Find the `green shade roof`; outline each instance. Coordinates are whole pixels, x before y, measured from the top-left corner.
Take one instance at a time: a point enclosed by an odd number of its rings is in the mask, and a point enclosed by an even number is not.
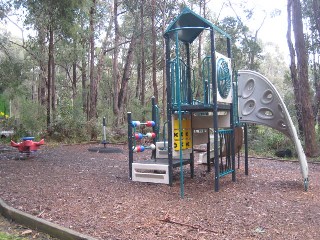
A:
[[[202,31],[209,28],[213,28],[216,31],[228,38],[232,38],[228,34],[223,31],[209,21],[205,19],[188,8],[184,8],[183,10],[177,18],[170,24],[165,32],[165,35],[169,35],[170,37],[174,39],[175,35],[175,31],[178,30],[178,37],[180,41],[188,43],[192,43],[198,36]]]

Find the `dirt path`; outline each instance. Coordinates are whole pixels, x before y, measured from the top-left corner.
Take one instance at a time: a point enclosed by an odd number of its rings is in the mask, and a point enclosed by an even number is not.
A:
[[[131,182],[128,178],[128,155],[125,146],[111,146],[124,149],[123,153],[97,153],[88,151],[89,145],[76,145],[74,146],[43,147],[36,157],[25,160],[14,160],[9,157],[0,156],[0,196],[8,205],[99,239],[293,239],[320,239],[318,228],[320,224],[320,165],[310,163],[310,186],[308,192],[304,192],[299,163],[256,159],[249,159],[249,176],[245,176],[243,166],[237,171],[237,182],[231,182],[231,176],[225,176],[220,180],[220,192],[214,192],[214,173],[206,173],[206,166],[196,165],[194,180],[190,178],[189,168],[185,167],[185,199],[180,199],[179,170],[174,171],[175,180],[172,187],[165,185]],[[143,160],[148,153],[134,155]]]

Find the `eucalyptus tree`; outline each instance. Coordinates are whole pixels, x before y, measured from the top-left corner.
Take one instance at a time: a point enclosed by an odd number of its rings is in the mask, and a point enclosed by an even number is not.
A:
[[[139,5],[131,1],[124,1],[120,2],[116,0],[114,2],[113,14],[114,16],[113,22],[114,24],[114,36],[113,59],[113,104],[114,122],[114,126],[117,127],[123,122],[124,118],[124,114],[125,104],[127,100],[128,84],[131,77],[133,65],[135,49],[137,42],[137,37],[138,33],[137,28],[140,14],[139,13]],[[120,11],[121,11],[123,19],[124,24],[120,27],[119,20]],[[122,44],[124,48],[122,58],[119,57],[120,49]],[[127,24],[131,22],[133,24]]]
[[[290,64],[291,76],[294,89],[295,101],[297,108],[297,115],[303,131],[306,155],[309,156],[315,156],[319,155],[319,149],[316,142],[315,126],[311,100],[311,95],[308,74],[308,55],[305,42],[302,17],[301,4],[300,0],[288,0],[287,4],[288,20],[287,40],[290,53],[291,62]],[[292,43],[291,30],[293,30],[294,38],[294,44]],[[295,61],[297,58],[297,64]]]
[[[314,111],[315,120],[320,124],[320,113],[319,115],[320,106],[320,56],[319,58],[320,52],[320,0],[306,0],[302,2],[303,19],[307,27],[305,36],[307,43],[307,49],[308,47],[310,65],[312,65],[311,72],[313,76],[309,81],[313,81],[313,86],[315,94],[314,95],[313,107]]]
[[[14,1],[16,8],[22,8],[26,10],[27,14],[25,18],[25,25],[33,28],[37,34],[36,40],[38,41],[39,51],[37,58],[41,72],[41,94],[42,104],[46,98],[47,112],[47,126],[49,127],[51,123],[51,109],[55,110],[56,99],[55,88],[55,68],[54,57],[55,59],[54,46],[55,42],[58,36],[65,36],[69,34],[75,21],[76,12],[81,8],[83,2],[74,0],[67,1],[61,0],[45,0],[41,1],[33,0],[16,0]]]
[[[233,43],[231,47],[234,67],[236,69],[246,68],[247,66],[247,60],[245,51],[243,49],[244,37],[243,33],[249,31],[249,28],[241,23],[237,18],[228,16],[224,18],[216,24],[218,25],[218,26],[230,35],[232,36],[232,41]],[[225,45],[220,39],[217,39],[217,51],[221,51]]]
[[[0,75],[0,94],[3,94],[5,92],[13,97],[17,92],[18,87],[22,83],[26,76],[25,77],[25,72],[24,67],[23,58],[21,58],[19,53],[18,50],[16,50],[10,49],[6,47],[5,54],[0,49],[0,70],[1,68]]]

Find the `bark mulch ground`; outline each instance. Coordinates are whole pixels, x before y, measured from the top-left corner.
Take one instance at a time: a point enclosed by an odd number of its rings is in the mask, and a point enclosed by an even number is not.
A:
[[[244,175],[243,160],[237,174],[237,182],[232,182],[230,174],[220,179],[220,192],[214,192],[214,172],[207,173],[205,165],[195,165],[195,178],[191,180],[189,168],[184,168],[185,184],[185,199],[180,199],[179,168],[174,171],[175,180],[172,187],[166,185],[134,182],[128,179],[128,154],[126,145],[110,145],[106,147],[119,148],[122,152],[100,153],[87,150],[98,145],[85,145],[59,146],[54,147],[44,146],[30,159],[18,160],[17,150],[6,146],[0,146],[0,197],[10,206],[34,215],[99,239],[320,239],[320,189],[320,164],[309,164],[309,176],[310,180],[309,191],[305,192],[298,162],[249,158],[249,176]],[[135,158],[145,159],[150,152],[135,154]]]

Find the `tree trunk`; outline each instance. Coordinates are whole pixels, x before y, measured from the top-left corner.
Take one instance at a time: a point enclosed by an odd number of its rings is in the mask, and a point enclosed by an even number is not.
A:
[[[320,36],[320,5],[319,0],[313,0],[312,4],[313,6],[312,5],[313,11],[313,15],[315,19],[316,27],[319,34]]]
[[[87,113],[87,62],[85,56],[82,57],[81,70],[81,75],[82,93],[82,107],[83,113]],[[88,118],[87,119],[88,121]]]
[[[89,76],[90,80],[89,107],[89,121],[94,121],[97,117],[97,81],[95,75],[95,67],[94,62],[95,58],[94,53],[95,55],[95,43],[94,39],[95,31],[95,22],[96,4],[96,0],[92,0],[92,5],[90,9],[90,38],[89,42],[90,46],[90,71]],[[91,140],[93,140],[97,139],[97,135],[96,131],[91,131]]]
[[[146,71],[145,55],[144,42],[145,41],[144,30],[145,26],[144,25],[144,10],[145,0],[142,0],[141,3],[141,106],[144,107],[145,105],[145,97]]]
[[[118,106],[119,94],[119,77],[120,79],[118,66],[119,48],[119,33],[118,14],[118,0],[114,0],[114,32],[115,36],[114,40],[114,44],[113,65],[113,106],[114,120],[114,124],[112,124],[116,127],[118,127],[119,123],[118,118],[119,120],[119,110]]]
[[[287,11],[288,21],[287,38],[287,42],[289,50],[290,56],[290,69],[291,79],[294,91],[295,105],[296,115],[298,123],[298,127],[299,135],[303,137],[303,125],[301,113],[302,113],[301,106],[301,98],[299,92],[299,84],[298,79],[296,61],[295,63],[296,56],[291,37],[292,28],[291,25],[291,17],[292,13],[291,8],[291,4],[288,3],[292,0],[288,1]]]
[[[315,67],[314,69],[315,73],[315,104],[314,102],[315,110],[315,118],[317,118],[318,125],[320,125],[320,116],[319,112],[320,108],[320,89],[319,76],[320,72],[319,65],[319,61],[317,65],[314,59],[314,63]],[[318,36],[320,36],[320,5],[319,0],[313,0],[313,6],[312,4],[313,11],[313,15],[315,20],[317,32],[318,32]],[[318,64],[318,73],[316,67]],[[318,127],[319,131],[320,131],[320,130]]]
[[[49,50],[48,67],[48,71],[47,90],[47,128],[49,128],[51,123],[51,100],[52,75],[52,69],[53,51],[53,31],[51,26],[49,26]]]
[[[132,65],[134,57],[134,48],[136,44],[136,38],[135,34],[133,34],[131,40],[128,51],[122,77],[121,86],[118,97],[118,111],[121,113],[123,113],[124,105],[127,93],[128,82],[130,78],[132,69]],[[118,118],[118,126],[121,122],[121,118]]]
[[[56,76],[55,65],[54,48],[54,36],[53,34],[53,39],[52,54],[51,71],[52,71],[51,74],[52,75],[51,82],[52,87],[51,88],[51,93],[52,97],[51,97],[52,117],[52,122],[55,121],[56,117]]]
[[[302,112],[303,128],[304,132],[305,146],[305,151],[307,156],[312,157],[316,156],[320,153],[318,147],[316,143],[316,139],[314,119],[312,107],[311,100],[310,88],[308,80],[308,55],[306,47],[304,38],[302,17],[301,6],[300,0],[292,0],[292,19],[293,31],[295,39],[295,50],[297,55],[297,59],[299,88],[299,93],[301,98]]]
[[[202,48],[203,43],[202,38],[202,33],[201,33],[198,38],[198,53],[197,57],[198,67],[198,79],[199,79],[201,83],[202,81]],[[203,3],[203,0],[200,0],[199,3],[200,15],[202,14],[202,15],[205,19],[205,11],[204,13],[205,8],[202,3]],[[200,93],[200,90],[198,86],[197,89],[196,96],[198,97]],[[203,15],[202,13],[203,12]]]
[[[73,102],[75,101],[77,93],[77,66],[76,62],[73,62],[72,67],[72,98]]]
[[[39,41],[40,49],[42,57],[40,57],[39,64],[40,69],[39,80],[40,78],[39,87],[39,101],[42,106],[45,106],[47,101],[46,102],[46,98],[47,78],[47,65],[46,65],[44,56],[46,56],[46,38],[45,40],[46,33],[43,28],[40,28],[39,33]]]
[[[156,66],[157,56],[157,49],[156,44],[157,38],[155,20],[155,15],[156,1],[154,0],[152,0],[152,79],[154,91],[155,102],[158,103],[158,94],[157,75],[157,70]]]
[[[166,110],[167,108],[166,103],[167,105],[166,93],[167,89],[166,84],[166,68],[165,47],[166,49],[165,43],[165,39],[166,38],[162,37],[162,69],[163,67],[162,76],[162,118],[163,120],[166,119]],[[165,29],[166,31],[165,24],[166,20],[165,15],[167,5],[165,0],[163,4],[160,4],[163,6],[162,13],[163,16],[162,21],[162,35],[164,35]]]
[[[137,64],[137,78],[136,87],[135,94],[135,98],[138,99],[140,98],[140,90],[141,74],[141,64],[139,61]]]
[[[103,75],[103,71],[105,64],[105,56],[107,52],[106,50],[107,44],[109,37],[108,32],[108,30],[105,38],[104,39],[101,48],[98,60],[97,67],[96,75],[97,83],[96,83],[98,86],[101,81]],[[113,24],[111,23],[110,23],[109,26]]]

